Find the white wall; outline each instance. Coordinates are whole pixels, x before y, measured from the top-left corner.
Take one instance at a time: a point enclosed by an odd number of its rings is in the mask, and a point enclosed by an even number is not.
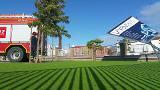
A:
[[[135,42],[133,43],[129,43],[131,44],[127,47],[131,49],[127,51],[127,55],[138,55],[146,53],[150,54],[148,53],[154,53],[154,51],[152,47],[151,46],[151,45],[139,42]],[[160,41],[158,40],[153,40],[151,41],[152,43],[153,44],[159,48],[160,48]],[[116,44],[117,48],[117,53],[121,53],[120,52],[120,48],[118,44]],[[118,55],[120,54],[116,54]]]
[[[12,41],[14,42],[18,42],[22,41],[25,42],[29,42],[30,41],[31,33],[31,28],[28,27],[28,25],[13,25],[12,32]],[[37,28],[34,28],[33,27],[32,32],[37,30],[35,29]]]
[[[11,41],[14,42],[29,42],[30,41],[31,33],[31,27],[30,29],[28,25],[12,25],[12,28],[11,25],[0,25],[0,27],[6,27],[7,28],[6,33],[6,38],[0,38],[0,42],[9,42],[11,37]],[[33,29],[32,27],[32,32],[37,32],[37,28],[35,26]],[[11,32],[12,30],[12,34]]]
[[[131,45],[129,45],[130,51],[128,51],[128,55],[130,55],[132,52],[132,54],[136,53],[137,54],[152,53],[154,53],[154,51],[152,47],[151,46],[151,45],[139,42],[134,42],[136,43],[131,43]],[[158,40],[152,40],[152,44],[153,44],[158,47],[160,48],[160,41]],[[133,53],[133,52],[134,52],[134,53]]]

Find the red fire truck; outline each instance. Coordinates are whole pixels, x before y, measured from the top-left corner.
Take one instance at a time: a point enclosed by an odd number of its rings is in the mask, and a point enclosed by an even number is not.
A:
[[[37,32],[37,28],[35,27],[33,27],[32,29],[27,25],[32,22],[38,19],[30,15],[21,14],[3,15],[1,13],[0,18],[0,55],[4,56],[8,58],[8,60],[13,61],[21,61],[29,55],[30,51],[30,39],[32,32]]]

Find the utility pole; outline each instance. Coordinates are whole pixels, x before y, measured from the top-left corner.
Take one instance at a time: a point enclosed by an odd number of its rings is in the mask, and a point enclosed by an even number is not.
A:
[[[52,62],[53,60],[53,55],[54,43],[53,44],[54,40],[53,35],[52,37]]]
[[[30,50],[29,59],[29,63],[32,63],[32,61],[31,58],[32,60],[31,55],[31,43],[32,31],[32,27],[31,25],[31,29],[30,38]]]

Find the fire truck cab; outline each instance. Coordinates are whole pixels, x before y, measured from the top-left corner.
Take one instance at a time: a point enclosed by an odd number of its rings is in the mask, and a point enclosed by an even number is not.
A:
[[[27,60],[28,57],[30,52],[30,40],[32,32],[37,32],[37,28],[35,27],[31,28],[27,25],[32,22],[38,19],[30,15],[20,14],[16,14],[12,15],[8,14],[9,15],[2,15],[1,13],[0,18],[0,55],[8,57],[7,58],[7,59],[13,62],[21,61],[26,60]]]

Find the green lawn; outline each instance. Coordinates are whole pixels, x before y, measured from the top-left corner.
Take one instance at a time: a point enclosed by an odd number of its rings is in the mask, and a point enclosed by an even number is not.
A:
[[[159,90],[160,88],[160,62],[148,62],[150,63],[131,61],[118,61],[110,62],[112,61],[104,62],[99,61],[95,62],[90,62],[70,61],[66,61],[64,62],[59,62],[45,63],[39,64],[17,63],[0,63],[0,90],[3,89],[7,90],[10,89],[10,90],[17,89],[17,90],[26,89],[31,90],[36,89],[47,90],[49,89],[54,90],[58,89],[67,90],[89,90],[95,89],[95,90],[99,89],[103,90],[108,89],[114,90],[115,89],[128,89],[126,90],[135,89],[139,90],[142,89],[147,89],[151,90],[155,89]]]

